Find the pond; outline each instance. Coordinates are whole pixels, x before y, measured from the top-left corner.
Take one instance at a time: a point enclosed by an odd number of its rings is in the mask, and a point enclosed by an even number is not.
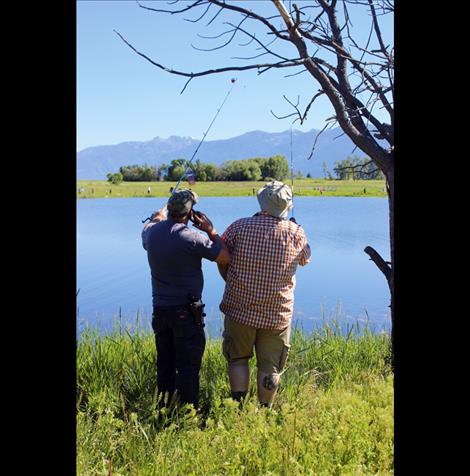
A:
[[[390,327],[390,294],[384,277],[363,250],[368,245],[374,247],[386,260],[390,259],[387,198],[330,197],[294,197],[294,214],[297,221],[305,229],[312,251],[311,263],[297,270],[293,323],[307,331],[325,323],[337,322],[342,329],[366,323],[373,332],[389,331]],[[146,254],[141,245],[142,220],[165,203],[167,198],[77,199],[77,329],[78,335],[87,325],[108,333],[119,320],[123,326],[132,327],[138,323],[146,328],[151,318],[151,280]],[[202,197],[196,208],[207,214],[221,235],[230,223],[239,218],[253,215],[259,210],[256,197]],[[204,283],[203,300],[206,304],[206,332],[215,337],[221,335],[222,317],[218,307],[223,293],[224,283],[214,263],[203,260]]]

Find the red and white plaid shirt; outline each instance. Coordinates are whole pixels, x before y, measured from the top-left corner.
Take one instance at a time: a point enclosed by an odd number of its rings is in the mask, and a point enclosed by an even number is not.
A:
[[[237,220],[226,229],[222,236],[231,254],[231,262],[227,271],[225,291],[220,307],[225,316],[242,324],[257,328],[268,329],[282,329],[288,326],[292,317],[294,300],[295,274],[298,265],[308,264],[311,253],[305,233],[300,226],[288,220],[276,218],[261,211],[252,217]]]

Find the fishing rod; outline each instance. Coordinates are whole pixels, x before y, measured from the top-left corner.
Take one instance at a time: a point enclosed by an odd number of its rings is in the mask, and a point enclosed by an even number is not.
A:
[[[236,78],[232,78],[231,81],[232,84],[223,101],[217,111],[209,126],[203,135],[203,136],[187,165],[187,166],[183,173],[179,179],[176,185],[172,190],[171,195],[173,195],[177,190],[180,183],[183,178],[187,173],[190,168],[191,163],[195,157],[198,151],[205,139],[215,121],[234,87],[235,86]],[[144,220],[142,220],[142,223],[151,220],[151,217],[148,217]]]
[[[292,125],[291,123],[290,134],[290,152],[291,172],[291,179],[292,199],[291,217],[295,222],[294,213],[293,199],[294,197],[294,171],[293,162],[292,133]]]
[[[220,112],[229,96],[233,89],[235,85],[236,79],[232,77],[231,81],[232,85],[226,95],[222,103],[218,109],[213,119],[208,128],[204,134],[200,142],[187,165],[185,170],[178,181],[172,192],[173,195],[177,190],[180,183],[183,178],[187,173],[190,168],[190,165],[193,160],[211,128]]]

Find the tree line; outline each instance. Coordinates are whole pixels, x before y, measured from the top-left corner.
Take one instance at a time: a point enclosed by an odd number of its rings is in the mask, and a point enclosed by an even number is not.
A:
[[[256,181],[272,179],[283,181],[289,174],[288,162],[282,154],[267,158],[255,158],[228,161],[220,166],[203,162],[198,159],[188,169],[194,176],[195,181],[203,182],[212,181]],[[129,182],[178,181],[188,167],[189,161],[185,159],[175,159],[169,164],[162,164],[158,167],[147,165],[137,165],[121,166],[118,173],[107,173],[107,180],[115,185],[123,181]],[[344,160],[335,162],[333,170],[335,177],[329,171],[327,165],[323,163],[324,178],[342,180],[371,180],[384,179],[384,173],[367,157],[350,156]],[[297,172],[295,178],[299,179],[304,177],[301,172]],[[311,178],[310,172],[306,178]]]
[[[384,179],[385,175],[369,157],[361,158],[357,156],[353,156],[341,161],[335,162],[333,170],[339,180],[354,180],[358,179],[365,180],[371,180]]]
[[[188,174],[190,170],[194,176],[195,181],[205,182],[210,181],[257,181],[271,179],[283,181],[289,174],[288,162],[283,155],[276,155],[268,158],[254,158],[228,161],[219,166],[197,160],[188,168]],[[185,159],[175,159],[169,164],[162,164],[158,167],[149,165],[135,165],[121,166],[118,173],[107,173],[108,182],[117,184],[123,181],[129,182],[154,181],[178,181],[189,165],[189,161]]]

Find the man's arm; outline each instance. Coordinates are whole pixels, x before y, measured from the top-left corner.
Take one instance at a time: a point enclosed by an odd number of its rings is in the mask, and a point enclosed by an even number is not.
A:
[[[164,207],[157,211],[152,214],[149,222],[145,224],[141,235],[142,239],[142,245],[145,250],[147,250],[146,244],[148,232],[151,227],[157,223],[166,219],[166,204]]]
[[[194,222],[193,226],[207,233],[210,240],[214,243],[220,243],[221,249],[218,255],[215,260],[217,264],[219,271],[225,281],[226,274],[227,268],[230,262],[231,258],[230,254],[226,245],[219,235],[217,231],[213,225],[211,221],[206,215],[201,212],[197,212],[196,218],[198,220]],[[223,275],[221,269],[223,269]]]
[[[300,266],[304,266],[308,264],[310,262],[311,254],[311,250],[309,244],[307,243],[302,251],[302,255],[301,258],[299,262]]]
[[[164,207],[157,211],[152,214],[149,222],[145,224],[143,229],[144,231],[148,228],[161,221],[165,220],[166,216],[166,204]]]
[[[224,280],[225,282],[226,280],[226,278],[229,265],[227,262],[227,264],[223,264],[217,263],[219,273]]]
[[[301,255],[299,263],[300,266],[304,266],[308,264],[310,262],[311,254],[311,250],[304,231],[300,229],[302,233],[303,249],[302,247]]]

